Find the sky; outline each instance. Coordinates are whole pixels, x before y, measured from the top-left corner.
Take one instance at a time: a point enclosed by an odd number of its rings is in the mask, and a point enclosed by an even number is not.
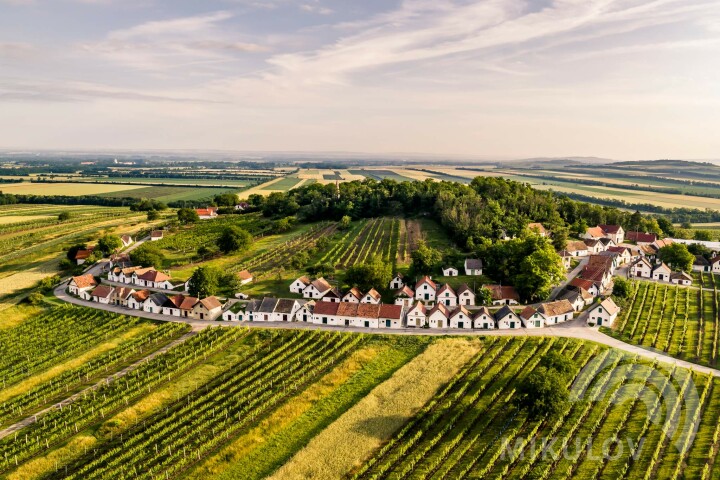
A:
[[[720,0],[0,0],[0,148],[51,149],[134,149],[409,153],[497,158],[552,156],[594,156],[616,159],[720,159]]]

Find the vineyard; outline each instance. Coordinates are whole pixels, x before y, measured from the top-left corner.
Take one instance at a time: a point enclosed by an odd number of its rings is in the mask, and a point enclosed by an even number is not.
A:
[[[387,262],[394,262],[397,256],[401,221],[396,218],[375,218],[375,219],[356,221],[354,226],[343,235],[321,259],[323,263],[327,262],[341,269],[349,267],[364,262],[374,255],[379,255]]]
[[[718,362],[718,343],[720,332],[718,324],[718,292],[712,275],[703,274],[700,278],[703,289],[664,285],[648,282],[635,282],[630,299],[615,323],[611,334],[626,342],[660,350],[674,357],[709,366],[716,366]]]

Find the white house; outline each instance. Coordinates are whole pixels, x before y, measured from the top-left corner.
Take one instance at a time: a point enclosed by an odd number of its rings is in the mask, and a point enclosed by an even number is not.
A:
[[[473,323],[471,315],[468,311],[464,306],[459,306],[454,309],[450,315],[449,319],[451,328],[460,329],[472,329]]]
[[[342,298],[342,302],[349,303],[360,303],[363,296],[362,292],[356,287],[352,287]]]
[[[576,257],[583,257],[588,255],[589,251],[587,246],[585,242],[581,241],[568,241],[565,249],[571,256]]]
[[[79,295],[83,292],[93,289],[97,286],[97,282],[92,274],[84,274],[86,275],[76,276],[72,277],[68,285],[68,289],[70,293],[75,295]]]
[[[547,237],[548,233],[544,226],[540,223],[534,222],[536,223],[529,223],[527,226],[528,231],[532,232],[542,237]]]
[[[237,277],[238,275],[240,285],[245,285],[252,282],[254,278],[252,274],[247,270],[243,270],[239,272],[238,271]]]
[[[132,278],[132,282],[134,285],[151,288],[157,288],[170,290],[174,287],[170,281],[170,277],[167,275],[154,269],[149,269],[141,273],[138,271],[133,272]]]
[[[540,312],[531,306],[527,306],[520,314],[519,316],[524,327],[529,328],[541,328],[545,326],[546,317]]]
[[[715,256],[710,260],[711,266],[711,271],[714,273],[720,273],[720,256]]]
[[[111,304],[126,307],[128,307],[128,303],[132,296],[136,291],[130,287],[116,287],[113,292],[111,299]]]
[[[313,281],[303,289],[302,293],[304,298],[315,299],[321,299],[328,291],[333,290],[331,286],[324,278],[320,278],[314,281]]]
[[[710,262],[702,255],[696,255],[695,258],[692,269],[693,271],[704,272],[710,272],[712,269]]]
[[[599,296],[600,292],[600,288],[593,281],[576,277],[568,285],[578,290],[583,290],[588,292],[593,298]]]
[[[373,288],[365,294],[362,299],[360,303],[375,304],[380,304],[381,302],[381,295]]]
[[[653,280],[664,281],[670,281],[671,279],[672,270],[663,262],[659,264],[655,265],[652,271],[652,276]]]
[[[445,284],[437,291],[436,298],[438,303],[441,303],[448,307],[454,307],[458,305],[458,298],[456,293],[449,284]]]
[[[300,322],[312,322],[312,318],[313,312],[315,306],[315,302],[311,300],[301,305],[299,309],[295,312],[295,321]]]
[[[506,305],[499,309],[495,314],[495,318],[497,323],[497,329],[518,329],[522,328],[521,320],[520,319],[515,312]]]
[[[588,253],[594,255],[604,251],[604,247],[602,243],[601,243],[599,239],[586,239],[584,243],[586,244]]]
[[[337,288],[332,288],[323,294],[321,299],[322,301],[340,303],[342,300],[342,296],[340,292]]]
[[[473,324],[474,328],[479,329],[495,329],[495,320],[493,315],[487,307],[483,306],[473,314]]]
[[[483,265],[482,261],[479,259],[465,259],[464,265],[465,275],[472,276],[478,276],[482,275]]]
[[[114,288],[109,286],[103,285],[98,285],[90,294],[90,298],[91,296],[93,302],[104,304],[110,304],[112,295],[114,291]]]
[[[397,305],[403,305],[407,310],[413,305],[414,301],[414,294],[413,290],[406,285],[393,294],[395,299],[394,302]]]
[[[389,285],[390,289],[392,290],[396,290],[400,289],[405,286],[404,276],[400,273],[396,273],[394,277],[391,281]]]
[[[630,274],[633,276],[643,278],[652,278],[653,267],[649,260],[644,257],[640,257],[630,268]]]
[[[93,247],[90,247],[86,249],[81,249],[76,252],[74,259],[76,260],[76,264],[79,265],[85,264],[92,255],[94,250]]]
[[[588,314],[587,323],[591,326],[597,325],[598,326],[611,326],[616,319],[620,309],[611,298],[608,297],[600,303],[594,306],[590,309]]]
[[[442,268],[443,276],[458,276],[459,272],[457,268],[449,266],[448,267],[444,267]]]
[[[151,232],[150,239],[152,241],[158,241],[163,239],[164,233],[162,230],[154,230]]]
[[[271,321],[280,322],[291,322],[295,320],[297,311],[301,305],[300,301],[295,299],[279,299],[272,313]]]
[[[450,312],[446,306],[439,302],[428,314],[428,324],[430,328],[447,328],[448,324],[448,317]]]
[[[143,310],[144,303],[148,299],[152,292],[148,290],[141,290],[133,293],[131,297],[128,299],[127,304],[128,308],[139,310]]]
[[[404,307],[401,305],[381,304],[378,316],[378,328],[389,328],[398,329],[403,327]]]
[[[458,304],[465,306],[474,306],[476,303],[476,294],[469,288],[467,284],[462,284],[457,291]]]
[[[416,283],[415,292],[415,300],[421,300],[427,303],[434,303],[436,298],[437,285],[432,281],[430,277],[426,276]]]
[[[199,300],[193,305],[192,310],[193,318],[200,320],[212,321],[222,314],[222,305],[217,297],[211,296]]]
[[[123,247],[127,247],[131,245],[133,242],[133,238],[129,235],[125,234],[120,237],[121,241]]]
[[[302,294],[305,288],[310,285],[311,281],[306,276],[302,276],[291,283],[290,288],[290,293]]]
[[[591,239],[610,238],[616,245],[624,242],[625,233],[622,227],[618,225],[599,225],[597,226],[588,228],[586,232],[583,236],[584,238]]]
[[[542,314],[545,318],[545,325],[553,325],[574,319],[573,318],[575,311],[572,304],[566,299],[556,301],[543,303],[538,308],[538,312]]]
[[[151,313],[161,313],[164,305],[169,302],[168,297],[162,293],[154,293],[147,298],[143,303],[143,311]]]
[[[407,314],[407,327],[420,327],[424,326],[427,320],[427,312],[425,306],[422,302],[417,302],[410,308]]]
[[[681,272],[675,272],[671,273],[671,281],[673,284],[677,284],[685,286],[689,286],[692,285],[693,280],[691,276],[684,272],[680,271]]]
[[[206,208],[195,209],[196,213],[197,213],[200,220],[204,220],[216,218],[218,216],[216,207],[208,207]]]

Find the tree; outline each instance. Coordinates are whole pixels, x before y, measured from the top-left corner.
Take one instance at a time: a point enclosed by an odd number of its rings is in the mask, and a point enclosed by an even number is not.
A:
[[[188,290],[191,296],[202,298],[215,295],[218,289],[221,273],[217,268],[209,266],[203,266],[197,268],[193,273],[188,284]]]
[[[212,253],[212,252],[207,246],[203,245],[201,245],[197,250],[197,256],[201,259],[205,259],[209,257]]]
[[[197,212],[193,209],[187,208],[182,208],[177,211],[177,215],[178,219],[181,224],[190,224],[199,221],[199,216]]]
[[[149,210],[147,213],[147,220],[150,221],[154,221],[160,218],[160,215],[158,211],[154,210]]]
[[[569,233],[569,229],[565,227],[557,227],[553,228],[552,235],[552,243],[554,248],[559,251],[566,249]]]
[[[674,237],[675,233],[675,228],[671,220],[665,217],[658,217],[657,222],[661,229],[664,236]]]
[[[28,295],[27,300],[31,305],[38,305],[44,302],[44,298],[45,298],[43,294],[39,292],[33,292]]]
[[[225,228],[217,241],[217,246],[222,252],[226,254],[234,252],[246,250],[252,243],[253,238],[251,234],[245,230],[233,225],[232,225]]]
[[[548,243],[544,248],[538,249],[531,254],[520,261],[519,270],[519,274],[515,276],[514,284],[520,296],[527,301],[536,301],[546,298],[551,292],[553,286],[561,281],[564,277],[564,269],[562,265],[562,260]]]
[[[386,289],[392,279],[392,265],[389,263],[385,263],[380,255],[373,255],[367,263],[359,264],[349,267],[346,271],[344,279],[346,284],[352,286],[356,286],[364,291],[374,288],[379,290]]]
[[[704,230],[695,230],[694,234],[694,238],[695,240],[704,241],[712,241],[712,234],[710,231]]]
[[[569,394],[566,384],[567,378],[556,370],[541,366],[531,372],[520,384],[517,389],[519,406],[533,419],[546,418],[552,419],[567,410]]]
[[[111,253],[122,247],[122,241],[118,236],[114,235],[105,235],[98,240],[97,247],[98,250],[106,254]]]
[[[440,263],[442,260],[442,254],[437,250],[428,246],[422,241],[420,241],[416,250],[411,255],[411,268],[416,274],[423,275],[431,274],[438,268]]]
[[[314,276],[329,276],[334,275],[335,269],[331,264],[327,263],[323,263],[321,264],[317,264],[307,268],[306,270],[309,275]]]
[[[72,246],[67,252],[66,255],[69,260],[74,261],[76,255],[79,250],[83,250],[87,248],[85,244],[80,244]]]
[[[213,202],[218,206],[223,207],[233,207],[239,203],[238,195],[230,193],[226,193],[225,194],[215,195]]]
[[[631,283],[627,280],[621,277],[615,277],[613,281],[614,284],[613,289],[613,296],[622,299],[628,298],[630,294],[631,290]]]
[[[478,290],[477,299],[478,304],[482,306],[488,306],[492,305],[492,292],[488,289],[483,287]]]
[[[150,243],[145,243],[133,251],[130,255],[134,263],[134,264],[147,267],[153,267],[157,269],[162,268],[164,263],[164,256],[158,248]]]
[[[239,290],[241,286],[239,277],[234,273],[227,273],[221,275],[220,280],[220,284],[224,290],[232,292]]]
[[[350,228],[352,220],[350,216],[346,215],[344,215],[340,220],[338,228],[341,230],[345,230],[349,228]]]
[[[677,243],[672,244],[661,248],[658,253],[658,257],[664,262],[671,266],[675,269],[679,269],[687,272],[691,270],[695,259],[694,255],[690,252],[685,244]]]
[[[307,264],[309,260],[309,254],[305,251],[297,251],[292,257],[290,261],[290,266],[295,269],[301,269]]]
[[[542,356],[540,360],[539,365],[550,370],[554,370],[562,375],[567,379],[576,370],[576,366],[572,359],[556,351],[552,350]]]
[[[296,217],[289,216],[278,220],[275,223],[275,231],[279,233],[286,232],[290,230],[293,226],[296,220]]]
[[[62,211],[58,216],[58,220],[61,222],[69,220],[71,217],[71,213],[68,211]]]
[[[696,255],[700,255],[710,259],[712,255],[712,251],[707,247],[702,244],[696,243],[691,244],[687,245],[688,250],[691,254]]]

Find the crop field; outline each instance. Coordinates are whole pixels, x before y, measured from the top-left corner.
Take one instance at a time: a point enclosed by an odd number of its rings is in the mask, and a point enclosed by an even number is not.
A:
[[[634,289],[630,300],[616,321],[611,332],[615,336],[624,341],[661,350],[674,357],[714,367],[718,364],[720,326],[718,324],[718,296],[714,276],[701,273],[700,278],[704,289],[671,286],[639,281],[634,283]]]
[[[400,227],[400,220],[396,218],[376,218],[365,221],[360,221],[339,240],[322,258],[321,262],[327,262],[341,269],[364,262],[374,255],[379,255],[387,262],[394,262],[397,256]]]
[[[67,195],[71,196],[92,195],[104,194],[146,188],[142,186],[106,184],[74,183],[36,183],[25,182],[14,184],[1,184],[0,191],[7,194],[30,195]]]
[[[225,178],[219,175],[217,179],[209,178],[203,178],[199,179],[193,178],[173,177],[169,178],[157,177],[142,178],[130,177],[108,177],[104,178],[92,177],[71,177],[73,182],[105,183],[130,185],[137,184],[165,184],[169,186],[199,186],[216,187],[220,186],[245,187],[251,185],[252,180]],[[271,175],[270,171],[262,174],[265,175]]]
[[[411,181],[415,180],[412,177],[399,174],[396,170],[382,169],[350,169],[349,172],[354,175],[361,175],[365,177],[374,179],[380,181],[384,179],[389,179],[394,180],[399,182],[406,181]]]
[[[6,403],[0,413],[6,425],[79,390],[62,408],[52,407],[12,434],[0,433],[0,474],[10,479],[71,478],[293,479],[298,478],[631,478],[716,478],[720,473],[717,457],[720,432],[720,380],[686,370],[646,362],[593,343],[570,339],[539,337],[446,338],[349,334],[332,332],[225,328],[211,328],[176,339],[186,331],[171,325],[144,331],[117,347],[117,355],[99,354],[93,361],[57,374],[58,382],[40,381],[32,392]],[[573,371],[568,379],[572,397],[568,407],[553,421],[532,418],[515,404],[516,388],[550,350],[572,359]],[[98,371],[116,371],[119,365],[156,351],[155,338],[167,351],[135,363],[127,373],[110,381],[97,381]],[[137,321],[118,324],[111,318],[94,330],[135,329]],[[32,366],[31,378],[47,367]],[[79,356],[73,349],[66,358]]]
[[[263,190],[280,191],[284,192],[292,189],[298,186],[302,183],[302,180],[296,176],[287,176],[276,181],[272,181],[272,182],[262,187]]]
[[[206,201],[210,202],[216,195],[227,193],[237,193],[239,188],[225,187],[206,187],[184,186],[157,186],[143,187],[142,187],[102,194],[99,196],[110,198],[155,199],[164,202],[197,201]]]

